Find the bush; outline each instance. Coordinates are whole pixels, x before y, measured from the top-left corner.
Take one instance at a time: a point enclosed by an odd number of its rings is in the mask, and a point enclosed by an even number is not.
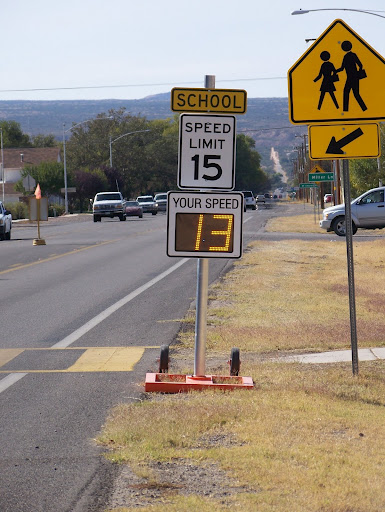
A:
[[[17,219],[28,219],[29,217],[29,212],[28,207],[25,203],[19,202],[11,202],[13,203],[9,203],[5,204],[5,208],[9,211],[10,211],[12,215],[12,219],[16,220]]]
[[[51,217],[60,216],[64,214],[65,210],[65,206],[60,204],[50,204],[48,210],[48,216]]]

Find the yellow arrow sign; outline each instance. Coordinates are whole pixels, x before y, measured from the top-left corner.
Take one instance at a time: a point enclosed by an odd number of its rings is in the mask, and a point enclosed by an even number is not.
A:
[[[383,85],[385,81],[385,60],[345,23],[341,20],[335,20],[315,42],[288,71],[289,103],[289,116],[292,123],[299,124],[346,122],[385,119],[385,95],[383,91]]]
[[[309,152],[310,158],[314,160],[341,159],[376,158],[380,156],[380,136],[379,125],[375,123],[362,123],[360,124],[343,124],[321,125],[309,126]]]

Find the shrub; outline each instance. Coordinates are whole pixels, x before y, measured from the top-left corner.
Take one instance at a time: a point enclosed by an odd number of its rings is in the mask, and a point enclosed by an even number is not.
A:
[[[51,217],[60,216],[64,214],[65,210],[65,206],[60,204],[53,204],[49,205],[48,213],[49,217]]]
[[[25,219],[29,218],[29,214],[28,207],[25,203],[19,202],[11,202],[13,203],[9,203],[5,204],[5,208],[9,211],[10,211],[12,215],[12,219],[16,220],[17,219]]]

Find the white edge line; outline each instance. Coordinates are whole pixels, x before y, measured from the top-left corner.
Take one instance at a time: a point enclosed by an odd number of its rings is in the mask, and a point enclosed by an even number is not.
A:
[[[65,348],[72,344],[89,331],[119,309],[148,289],[172,273],[189,260],[189,258],[185,258],[180,261],[142,286],[138,288],[96,316],[81,327],[62,340],[53,345],[51,348]]]
[[[21,379],[27,375],[27,373],[12,373],[4,377],[0,382],[0,393],[4,391]]]
[[[123,298],[89,321],[81,327],[65,338],[52,346],[51,348],[66,348],[77,340],[120,308],[154,285],[166,277],[187,262],[190,258],[185,258],[180,261],[142,286],[138,288]],[[29,373],[11,373],[0,380],[0,393],[4,391],[27,375]]]

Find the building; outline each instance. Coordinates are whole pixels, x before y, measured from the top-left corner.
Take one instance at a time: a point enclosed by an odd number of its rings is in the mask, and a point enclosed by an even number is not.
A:
[[[3,148],[3,158],[2,167],[5,171],[0,174],[0,194],[4,194],[4,202],[18,202],[22,194],[17,192],[14,187],[17,182],[21,179],[21,171],[25,166],[38,165],[43,162],[61,162],[60,148],[56,147],[50,148]],[[34,191],[36,186],[36,182],[31,176],[27,176],[23,181],[24,188],[28,191]]]

